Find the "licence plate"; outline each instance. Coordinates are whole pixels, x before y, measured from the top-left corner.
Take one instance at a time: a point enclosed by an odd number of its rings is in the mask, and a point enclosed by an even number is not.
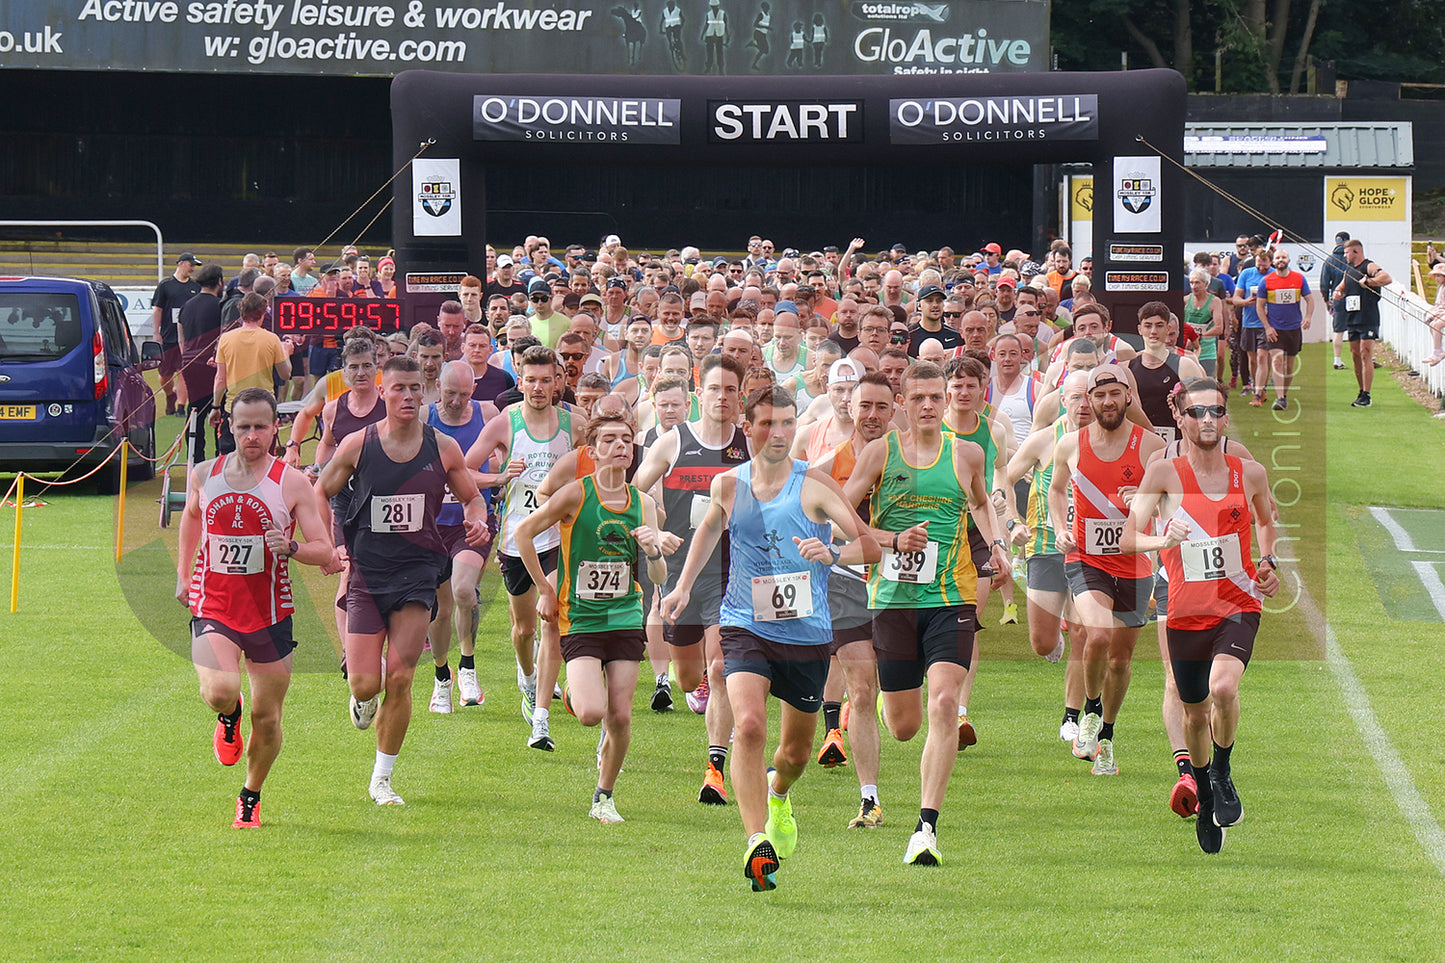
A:
[[[36,405],[0,405],[0,420],[34,420],[36,416]]]

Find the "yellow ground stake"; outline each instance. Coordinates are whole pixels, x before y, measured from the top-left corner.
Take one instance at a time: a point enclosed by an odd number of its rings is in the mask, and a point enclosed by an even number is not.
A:
[[[24,474],[17,475],[15,511],[16,509],[12,562],[12,570],[10,612],[14,615],[18,610],[19,567],[22,525],[22,508],[24,501]]]
[[[115,552],[115,562],[120,562],[122,558],[124,539],[128,460],[128,439],[123,439],[120,448],[120,483],[118,497],[118,513]]]

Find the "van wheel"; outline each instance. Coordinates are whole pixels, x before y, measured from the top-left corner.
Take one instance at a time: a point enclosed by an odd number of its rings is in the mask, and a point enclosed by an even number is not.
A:
[[[155,477],[156,469],[156,442],[154,424],[144,427],[145,435],[143,443],[137,447],[137,451],[149,460],[142,460],[130,469],[128,477],[130,481],[149,481]]]

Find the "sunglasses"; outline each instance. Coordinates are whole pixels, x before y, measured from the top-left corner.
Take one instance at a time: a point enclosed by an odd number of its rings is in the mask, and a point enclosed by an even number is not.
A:
[[[550,297],[546,295],[535,295],[530,298],[531,303],[541,303],[550,300]]]
[[[962,317],[962,312],[948,312],[943,312],[943,317],[948,318],[954,319],[958,319]]]
[[[580,361],[586,358],[586,354],[582,353],[564,352],[559,355],[565,361]]]
[[[1183,413],[1195,419],[1202,419],[1206,414],[1218,419],[1223,418],[1226,413],[1226,409],[1224,405],[1194,405],[1184,409]]]
[[[908,343],[909,339],[909,334],[905,331],[901,331],[899,332],[894,332],[891,336],[891,343],[898,344]]]

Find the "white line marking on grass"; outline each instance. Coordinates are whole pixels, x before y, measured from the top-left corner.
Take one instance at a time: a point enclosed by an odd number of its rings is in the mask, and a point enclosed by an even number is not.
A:
[[[1369,510],[1373,517],[1384,527],[1394,540],[1397,550],[1403,552],[1434,551],[1439,550],[1421,550],[1416,547],[1408,531],[1391,516],[1389,509],[1372,505]]]
[[[1445,585],[1435,567],[1437,563],[1425,561],[1413,561],[1412,564],[1437,611],[1441,617],[1445,622]]]
[[[1399,810],[1419,843],[1441,876],[1445,876],[1445,833],[1416,787],[1409,771],[1371,708],[1367,694],[1350,661],[1339,644],[1336,635],[1306,587],[1302,586],[1299,604],[1308,624],[1323,628],[1327,664],[1341,692],[1347,710]]]
[[[1416,787],[1407,768],[1371,709],[1367,695],[1348,658],[1340,647],[1333,629],[1326,623],[1326,646],[1327,662],[1341,690],[1347,708],[1359,732],[1399,809],[1418,841],[1441,875],[1445,877],[1445,833]]]

